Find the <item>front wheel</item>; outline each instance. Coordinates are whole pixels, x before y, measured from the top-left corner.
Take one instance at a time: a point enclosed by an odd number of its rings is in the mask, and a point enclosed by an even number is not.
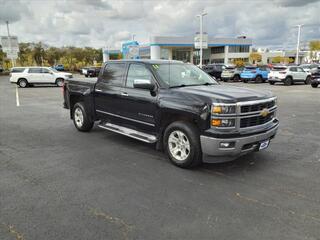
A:
[[[56,84],[58,87],[62,87],[64,82],[64,80],[60,78],[56,80]]]
[[[270,86],[271,85],[274,85],[276,83],[273,81],[269,81]]]
[[[317,88],[318,87],[318,83],[312,83],[311,85],[313,88]]]
[[[305,81],[305,84],[308,85],[311,83],[311,76],[308,76]]]
[[[80,131],[86,132],[91,130],[94,124],[94,122],[92,121],[85,108],[84,103],[80,102],[81,103],[76,103],[73,108],[72,117],[73,115],[73,121],[76,128]]]
[[[293,84],[292,78],[290,77],[286,77],[284,81],[284,83],[287,87],[288,86]]]
[[[240,81],[240,76],[239,75],[235,75],[233,79],[235,81]]]
[[[164,145],[168,156],[171,162],[175,165],[182,168],[189,168],[194,167],[202,163],[202,154],[201,149],[199,132],[197,128],[193,124],[188,122],[179,121],[173,123],[169,125],[165,131],[164,136]]]

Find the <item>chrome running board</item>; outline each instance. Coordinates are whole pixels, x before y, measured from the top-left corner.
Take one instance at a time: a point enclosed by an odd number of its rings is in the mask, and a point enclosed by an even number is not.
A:
[[[100,123],[98,126],[98,127],[114,132],[130,137],[147,143],[154,143],[157,141],[157,137],[153,135],[148,134],[138,131],[132,129],[117,125],[109,123]]]

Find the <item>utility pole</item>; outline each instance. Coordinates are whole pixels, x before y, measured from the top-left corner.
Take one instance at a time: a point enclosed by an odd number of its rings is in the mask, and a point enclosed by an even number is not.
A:
[[[203,16],[207,15],[207,13],[203,12],[200,14],[196,16],[200,18],[200,65],[199,63],[200,68],[202,68],[202,64],[203,52]]]
[[[14,65],[14,59],[12,57],[12,50],[11,41],[9,27],[9,21],[6,21],[7,29],[8,39],[9,45],[10,57],[11,55],[10,59],[11,58],[12,67],[14,67],[15,63]]]
[[[299,54],[300,42],[301,28],[303,25],[304,24],[300,24],[295,26],[298,27],[298,31],[297,42],[296,57],[295,62],[298,66],[299,62]]]

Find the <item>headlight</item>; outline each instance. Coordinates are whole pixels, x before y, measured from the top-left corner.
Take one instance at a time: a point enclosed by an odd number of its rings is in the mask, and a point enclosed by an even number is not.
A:
[[[235,114],[236,112],[236,106],[234,105],[213,105],[212,108],[212,113],[215,114]]]
[[[235,119],[212,119],[211,121],[211,125],[215,127],[234,127],[235,125]]]

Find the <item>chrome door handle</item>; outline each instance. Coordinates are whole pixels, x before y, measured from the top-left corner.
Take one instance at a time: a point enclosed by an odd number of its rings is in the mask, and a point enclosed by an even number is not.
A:
[[[96,92],[102,92],[102,90],[100,89],[95,89]]]
[[[121,96],[128,96],[128,93],[124,92],[121,92]]]

